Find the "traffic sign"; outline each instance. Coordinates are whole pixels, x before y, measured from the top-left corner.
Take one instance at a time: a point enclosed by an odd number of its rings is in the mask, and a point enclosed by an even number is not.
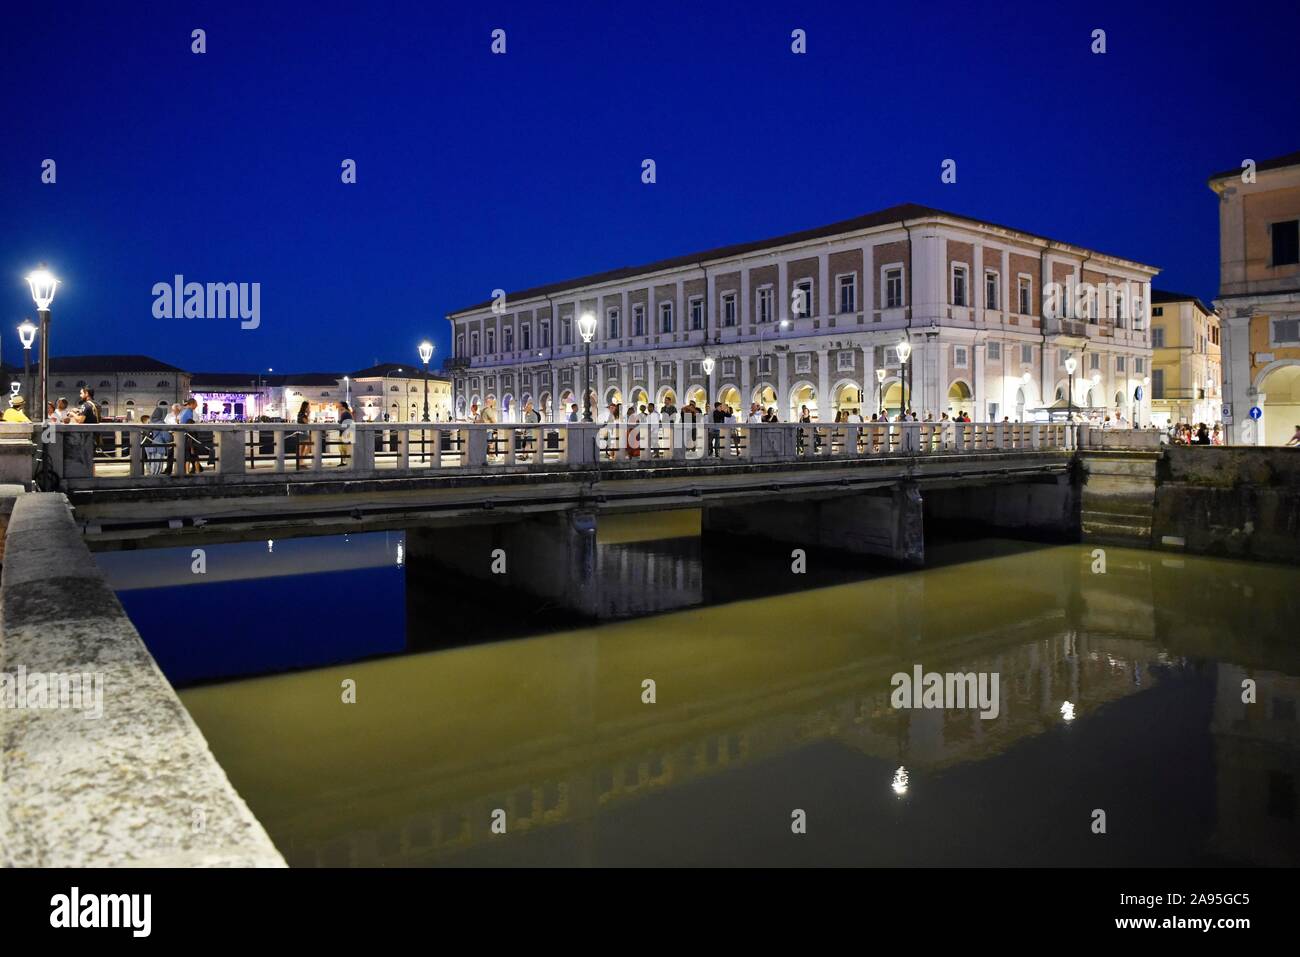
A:
[[[1255,420],[1259,420],[1262,416],[1262,410],[1257,406],[1253,406],[1250,410],[1249,414],[1251,418]]]

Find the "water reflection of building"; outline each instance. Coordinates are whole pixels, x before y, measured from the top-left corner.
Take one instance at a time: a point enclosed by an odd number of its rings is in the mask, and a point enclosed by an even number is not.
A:
[[[1297,784],[1300,779],[1300,726],[1297,722],[1297,702],[1300,698],[1300,678],[1224,664],[1218,666],[1213,728],[1217,768],[1218,828],[1214,842],[1217,851],[1230,861],[1273,866],[1293,866],[1300,851],[1300,804],[1297,797]],[[1248,678],[1255,683],[1255,703],[1243,702],[1244,683]]]
[[[1223,600],[1248,581],[1253,605],[1284,621],[1297,602],[1287,569],[1218,562],[1209,574],[1152,560],[1150,553],[1108,549],[1108,574],[1092,574],[1087,549],[1032,550],[1000,558],[506,643],[498,643],[185,692],[185,701],[232,778],[292,864],[356,865],[466,862],[517,840],[558,842],[572,863],[596,861],[604,846],[601,822],[643,806],[648,799],[693,793],[817,747],[843,747],[879,766],[882,793],[900,763],[912,770],[913,797],[926,794],[937,774],[958,774],[1065,729],[1065,704],[1079,728],[1162,684],[1152,672],[1193,674],[1192,655],[1283,660],[1224,627],[1234,613]],[[1284,805],[1288,787],[1281,776],[1236,783],[1252,767],[1284,772],[1294,739],[1248,727],[1223,734],[1216,718],[1215,737],[1219,758],[1221,854],[1247,860],[1251,822],[1224,820]],[[888,705],[889,676],[918,662],[932,671],[997,671],[1001,677],[1000,717],[984,722],[968,712],[895,711]],[[371,695],[365,708],[350,711],[336,704],[343,676]],[[1140,753],[1146,728],[1125,724],[1114,749]],[[641,704],[641,680],[657,680],[659,700],[653,707]],[[491,814],[507,811],[508,836],[491,834]],[[1272,824],[1279,856],[1295,851],[1284,830]],[[993,580],[1015,584],[990,601],[985,590]],[[1175,627],[1174,606],[1191,615],[1187,627]],[[1250,735],[1276,741],[1276,750],[1260,750]]]

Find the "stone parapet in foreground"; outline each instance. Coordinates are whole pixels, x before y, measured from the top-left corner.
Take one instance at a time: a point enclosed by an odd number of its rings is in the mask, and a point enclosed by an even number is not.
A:
[[[0,589],[0,676],[18,677],[38,675],[102,675],[102,717],[88,717],[94,706],[50,708],[0,707],[0,866],[80,867],[96,866],[284,866],[284,860],[232,785],[94,562],[73,521],[67,500],[62,494],[27,494],[16,497],[8,524]]]

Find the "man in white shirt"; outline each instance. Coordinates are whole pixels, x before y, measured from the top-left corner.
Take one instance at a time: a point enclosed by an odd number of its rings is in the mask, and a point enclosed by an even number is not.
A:
[[[763,415],[762,409],[760,407],[757,403],[751,403],[751,409],[750,409],[747,421],[751,423],[761,423]]]

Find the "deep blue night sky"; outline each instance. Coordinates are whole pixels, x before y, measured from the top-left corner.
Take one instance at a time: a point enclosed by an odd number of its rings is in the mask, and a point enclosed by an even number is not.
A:
[[[541,4],[335,3],[37,3],[6,8],[0,77],[7,121],[0,166],[0,283],[5,361],[19,361],[15,323],[33,310],[22,276],[43,259],[65,280],[54,306],[54,353],[141,352],[192,369],[350,370],[379,361],[414,361],[417,340],[432,333],[447,356],[446,313],[506,290],[813,226],[911,200],[1148,261],[1167,270],[1156,285],[1212,297],[1217,287],[1217,206],[1204,182],[1212,172],[1300,149],[1300,103],[1294,47],[1300,20],[1293,2],[1242,5],[1052,4],[603,3]],[[261,328],[242,332],[235,320],[154,319],[151,287],[179,272],[192,280],[261,282]],[[490,31],[507,29],[508,54],[490,54]],[[808,31],[808,54],[790,53],[791,29]],[[358,161],[358,184],[340,183],[342,159]],[[1089,53],[1091,30],[1106,29],[1108,53]],[[958,183],[940,184],[940,162],[957,160]],[[190,31],[207,30],[207,54],[190,53]],[[39,182],[44,158],[57,160],[57,185]],[[658,183],[640,183],[640,162],[656,159]]]

